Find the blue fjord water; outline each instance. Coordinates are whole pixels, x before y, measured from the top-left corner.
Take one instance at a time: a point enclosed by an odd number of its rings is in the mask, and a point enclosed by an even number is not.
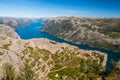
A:
[[[89,46],[90,45],[81,44],[77,44],[67,41],[64,40],[53,36],[48,34],[48,33],[40,31],[40,27],[41,28],[44,26],[41,22],[37,21],[35,22],[34,22],[28,25],[18,29],[17,31],[16,29],[16,31],[21,38],[24,39],[40,38],[45,38],[56,41],[57,42],[64,43],[68,43],[68,44],[76,46],[80,48],[80,49],[89,50],[95,50],[103,52],[107,54],[108,54],[108,59],[106,69],[107,71],[107,68],[111,69],[113,65],[111,64],[111,60],[115,61],[119,61],[120,59],[120,53],[118,53],[108,50],[101,49]]]

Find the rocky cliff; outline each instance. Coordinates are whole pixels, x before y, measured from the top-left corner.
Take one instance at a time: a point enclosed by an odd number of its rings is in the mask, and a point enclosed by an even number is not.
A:
[[[12,38],[19,39],[20,38],[16,32],[8,26],[1,24],[0,25],[0,36],[7,36]]]
[[[50,18],[48,22],[41,30],[42,31],[48,32],[50,34],[69,41],[80,44],[82,43],[83,44],[87,44],[92,46],[106,49],[116,51],[114,52],[119,52],[120,54],[120,34],[119,36],[120,32],[120,18],[93,18],[77,17],[58,17],[54,18]]]
[[[71,80],[84,79],[82,80],[89,79],[95,80],[98,79],[102,79],[102,75],[99,74],[102,74],[104,71],[104,66],[106,66],[107,55],[103,53],[96,51],[90,51],[78,49],[77,47],[73,46],[63,43],[59,43],[46,39],[37,39],[25,40],[21,40],[18,36],[13,30],[6,26],[1,25],[0,30],[1,35],[0,38],[0,80],[44,80]]]

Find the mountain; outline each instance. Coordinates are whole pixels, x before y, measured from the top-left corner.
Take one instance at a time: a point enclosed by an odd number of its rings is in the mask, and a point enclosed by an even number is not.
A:
[[[100,48],[105,48],[103,49],[111,50],[117,52],[119,52],[120,54],[120,34],[119,36],[120,32],[120,18],[95,18],[79,17],[53,17],[55,18],[50,18],[48,22],[41,30],[42,31],[44,31],[50,34],[63,39],[65,40],[79,44],[85,44]]]
[[[0,36],[6,36],[17,39],[21,39],[20,38],[16,32],[8,26],[1,24],[0,25]]]
[[[107,54],[99,52],[100,51],[93,51],[83,50],[71,45],[63,43],[57,43],[57,42],[42,38],[43,39],[36,39],[24,40],[20,39],[16,33],[10,27],[3,25],[1,25],[0,28],[0,34],[1,32],[0,39],[0,80],[74,80],[83,79],[81,80],[90,79],[95,80],[102,79],[103,75],[101,74],[104,73],[105,68],[107,59]]]
[[[21,27],[23,27],[35,21],[36,20],[38,19],[26,18],[22,18],[8,17],[0,17],[0,24],[4,24],[7,25],[16,30],[17,29]]]
[[[38,21],[42,23],[43,24],[47,24],[48,20],[48,18],[45,18],[41,17],[41,18],[36,21]]]

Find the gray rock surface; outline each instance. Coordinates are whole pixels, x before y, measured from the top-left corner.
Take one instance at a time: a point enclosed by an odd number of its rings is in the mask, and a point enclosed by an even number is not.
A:
[[[0,24],[0,36],[6,36],[17,39],[21,39],[20,38],[16,32],[11,28],[9,26],[3,25]]]
[[[87,44],[95,47],[102,48],[109,50],[116,51],[114,52],[119,52],[120,54],[120,18],[92,18],[76,17],[56,17],[52,18],[48,18],[49,21],[48,22],[41,30],[42,31],[48,32],[50,34],[63,39],[69,41],[80,44],[80,43],[85,44]]]
[[[57,59],[65,60],[62,62],[59,62],[59,64],[64,63],[64,65],[62,64],[63,67],[62,68],[57,70],[58,71],[68,67],[69,69],[69,66],[63,66],[68,63],[72,60],[71,58],[75,59],[83,59],[88,60],[92,62],[95,61],[99,64],[102,64],[103,68],[105,65],[106,67],[107,55],[98,51],[90,51],[78,49],[77,47],[69,45],[69,44],[62,43],[58,43],[47,39],[39,39],[23,40],[19,39],[18,35],[16,35],[16,34],[13,30],[8,27],[4,25],[1,25],[0,28],[0,34],[1,32],[0,41],[0,79],[5,76],[4,71],[4,65],[5,63],[9,64],[8,63],[12,64],[15,69],[16,75],[19,74],[20,74],[21,70],[25,65],[26,64],[28,64],[35,75],[38,75],[38,79],[35,80],[42,80],[40,79],[46,80],[50,80],[48,76],[51,72],[54,72],[54,68],[57,63],[54,63],[57,61],[53,58],[57,55],[59,55],[59,59],[58,57]],[[70,58],[70,59],[71,60],[67,59],[69,56]],[[66,59],[69,61],[67,62],[65,61]],[[63,58],[65,59],[60,59]],[[75,64],[74,62],[73,64]]]

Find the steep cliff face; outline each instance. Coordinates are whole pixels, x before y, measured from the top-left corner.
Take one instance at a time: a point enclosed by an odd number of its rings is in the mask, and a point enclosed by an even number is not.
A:
[[[4,24],[9,26],[14,29],[18,29],[19,28],[27,25],[36,20],[36,19],[25,18],[21,18],[9,17],[0,17],[0,24]]]
[[[14,34],[14,31],[13,34],[9,28],[4,26],[6,29],[3,28],[3,30],[1,28],[0,32],[3,33],[4,30],[8,29],[7,30],[6,32],[10,32],[9,35],[7,33],[6,36],[5,36],[1,34],[0,39],[0,79],[7,80],[48,80],[52,79],[52,80],[56,79],[61,80],[71,80],[84,79],[82,80],[89,79],[101,79],[102,77],[103,76],[98,74],[101,74],[104,70],[104,66],[106,65],[107,55],[103,53],[96,51],[89,51],[78,49],[77,47],[73,46],[63,43],[59,43],[46,39],[36,39],[26,40],[16,39],[16,37],[11,36],[9,36]]]
[[[120,52],[120,34],[119,36],[120,32],[120,19],[118,18],[87,18],[71,17],[56,17],[58,18],[53,18],[48,21],[48,25],[47,23],[42,29],[42,31],[48,32],[48,33],[58,37],[72,42],[79,43],[87,44],[92,46],[106,49],[111,50],[118,52]]]
[[[14,69],[17,74],[21,73],[23,72],[20,72],[22,67],[23,69],[26,64],[27,64],[34,73],[35,71],[35,75],[38,75],[38,79],[35,80],[49,78],[53,79],[57,77],[54,75],[60,75],[56,78],[60,78],[65,76],[65,75],[69,78],[71,77],[71,79],[76,76],[76,79],[79,78],[75,75],[80,74],[81,73],[76,71],[78,70],[81,64],[82,67],[82,64],[87,64],[84,66],[94,69],[94,63],[100,70],[100,72],[104,70],[105,69],[101,67],[103,67],[106,65],[106,61],[107,55],[96,51],[87,51],[81,50],[73,46],[69,46],[71,45],[57,43],[46,39],[35,39],[27,41],[24,41],[19,39],[15,39],[7,37],[0,37],[0,53],[1,69],[0,67],[1,74],[0,72],[1,78],[5,77],[3,73],[4,69],[4,65],[7,64],[5,63],[13,65]],[[67,70],[70,72],[69,69],[73,69],[75,72],[75,74],[69,73],[71,74],[69,74],[66,72],[63,74],[59,73]],[[98,75],[96,72],[95,74],[93,69],[93,74],[97,76]],[[96,78],[101,78],[100,76]],[[70,76],[71,75],[73,75],[73,77]],[[89,70],[87,69],[86,69],[84,70]],[[80,61],[85,61],[83,62]],[[84,74],[83,72],[82,74]],[[98,72],[99,74],[99,71]]]
[[[16,32],[8,26],[0,24],[0,36],[8,36],[12,38],[19,39],[20,39],[20,38]]]
[[[119,80],[120,78],[120,60],[117,64],[116,62],[116,65],[113,69],[108,75],[106,79],[109,80]]]

